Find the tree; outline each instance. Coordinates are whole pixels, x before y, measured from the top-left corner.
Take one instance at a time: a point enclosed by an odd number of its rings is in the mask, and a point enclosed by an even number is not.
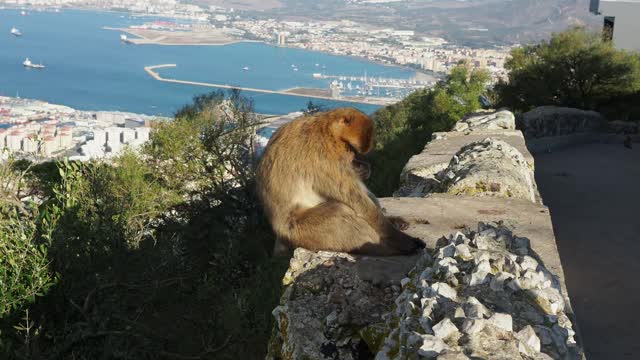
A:
[[[480,97],[485,91],[489,77],[486,71],[480,70],[470,70],[468,64],[462,63],[453,69],[448,77],[431,89],[417,90],[399,103],[381,109],[372,114],[376,124],[376,146],[371,158],[373,170],[372,175],[368,182],[370,189],[379,196],[388,196],[398,187],[400,172],[410,157],[419,152],[430,138],[433,132],[450,130],[457,121],[467,114],[481,108]]]
[[[500,104],[521,111],[526,111],[536,106],[555,105],[597,110],[604,104],[617,97],[632,94],[640,90],[640,57],[636,54],[614,48],[610,42],[603,41],[601,35],[589,32],[583,28],[577,27],[561,33],[553,34],[549,41],[514,49],[505,66],[509,73],[508,82],[500,82],[495,88],[500,100]]]

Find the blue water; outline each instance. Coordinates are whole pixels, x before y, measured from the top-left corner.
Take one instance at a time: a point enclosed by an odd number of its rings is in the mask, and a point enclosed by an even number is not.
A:
[[[119,40],[120,32],[102,29],[103,26],[122,27],[152,20],[148,18],[131,18],[126,14],[66,10],[60,13],[44,12],[29,12],[29,16],[21,16],[17,10],[0,10],[0,95],[40,99],[85,110],[117,110],[149,114],[171,115],[195,95],[214,90],[209,88],[188,85],[164,83],[153,79],[143,70],[144,66],[171,63],[178,64],[176,68],[157,69],[162,76],[179,79],[269,89],[285,89],[300,86],[306,87],[327,88],[329,80],[312,79],[312,73],[319,72],[334,75],[362,76],[366,70],[368,76],[378,77],[411,78],[414,72],[355,59],[298,49],[282,48],[259,43],[240,43],[222,46],[190,46],[126,45]],[[331,107],[344,106],[355,106],[366,112],[373,112],[377,106],[276,95],[244,92],[245,96],[252,98],[256,112],[272,114],[282,114],[302,109],[309,100]],[[21,63],[27,56],[35,63],[42,62],[47,68],[42,70],[24,68]],[[12,26],[17,27],[24,35],[18,38],[9,33]],[[296,65],[300,71],[294,72],[291,65]],[[242,71],[243,66],[249,66],[251,71]],[[316,64],[326,67],[321,70]]]

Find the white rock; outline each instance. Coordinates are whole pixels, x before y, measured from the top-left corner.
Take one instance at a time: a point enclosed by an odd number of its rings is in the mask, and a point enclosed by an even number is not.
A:
[[[437,264],[438,272],[444,273],[447,276],[456,274],[460,271],[458,267],[457,266],[457,262],[454,258],[450,257],[448,257],[441,260],[439,260]]]
[[[477,264],[475,269],[474,272],[481,272],[490,273],[491,271],[491,265],[489,261],[487,260],[482,260]]]
[[[430,315],[436,307],[437,305],[437,300],[434,298],[424,298],[420,299],[422,309],[424,315],[424,311],[428,311],[427,315]]]
[[[494,249],[495,245],[495,241],[493,237],[480,234],[473,239],[473,242],[479,250],[489,250]]]
[[[422,335],[423,343],[418,350],[418,354],[425,357],[430,358],[435,358],[444,351],[448,349],[448,347],[444,341],[432,335]]]
[[[445,339],[449,337],[454,334],[460,332],[457,328],[449,318],[445,318],[445,319],[441,321],[433,327],[433,331],[436,337],[441,339]]]
[[[519,263],[520,266],[524,271],[528,270],[537,271],[538,264],[537,260],[536,260],[530,256],[524,256]]]
[[[542,309],[546,314],[551,315],[557,315],[559,312],[564,311],[565,305],[564,300],[562,296],[557,289],[553,288],[548,288],[544,289],[532,289],[528,292],[533,296],[535,301]]]
[[[482,319],[485,315],[489,316],[489,310],[479,301],[474,297],[469,297],[465,303],[463,304],[464,312],[467,318],[474,319]]]
[[[522,274],[518,279],[519,285],[521,289],[531,289],[541,287],[544,278],[540,276],[538,272],[532,270],[528,270]]]
[[[454,318],[464,318],[466,317],[464,309],[462,307],[458,307],[455,309]]]
[[[462,243],[457,245],[456,244],[455,256],[465,261],[468,261],[474,258],[470,248],[467,244]]]
[[[512,330],[512,319],[511,315],[502,313],[494,313],[488,320],[489,323],[494,326],[503,330],[511,332]]]
[[[419,283],[419,288],[422,289],[429,288],[430,285],[428,281],[426,280],[420,280]]]
[[[525,327],[515,335],[519,342],[519,351],[524,354],[528,356],[533,356],[540,351],[541,347],[541,343],[533,328],[528,325]]]
[[[486,320],[482,319],[466,319],[463,321],[462,328],[463,332],[469,335],[473,335],[477,333],[482,331],[485,327],[486,323]]]
[[[457,296],[457,294],[456,290],[452,288],[452,287],[445,283],[440,282],[432,285],[431,288],[435,293],[443,297],[455,300]]]
[[[472,273],[469,279],[468,285],[473,286],[481,285],[489,281],[489,273],[487,272],[481,271],[477,271],[473,273]]]

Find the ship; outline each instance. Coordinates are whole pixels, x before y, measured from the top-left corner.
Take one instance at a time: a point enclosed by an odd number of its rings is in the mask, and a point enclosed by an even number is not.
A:
[[[26,58],[23,63],[23,66],[29,68],[42,69],[46,67],[42,64],[35,64],[31,62],[29,58]]]
[[[21,11],[20,15],[21,13],[21,16],[24,16],[28,15],[26,11]]]
[[[12,35],[17,36],[22,36],[22,33],[17,28],[13,27],[12,27],[10,31]]]
[[[251,69],[249,67],[245,66],[245,68],[244,66],[242,70],[244,71],[248,71]]]

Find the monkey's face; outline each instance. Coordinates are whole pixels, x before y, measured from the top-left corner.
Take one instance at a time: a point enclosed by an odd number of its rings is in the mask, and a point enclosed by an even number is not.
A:
[[[332,129],[334,133],[340,140],[345,142],[351,148],[356,152],[364,154],[368,152],[372,149],[374,142],[374,124],[372,120],[363,113],[353,108],[342,108],[330,112],[332,116]]]

